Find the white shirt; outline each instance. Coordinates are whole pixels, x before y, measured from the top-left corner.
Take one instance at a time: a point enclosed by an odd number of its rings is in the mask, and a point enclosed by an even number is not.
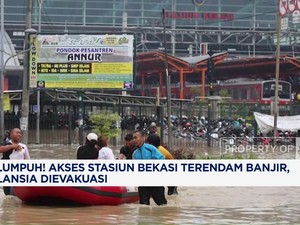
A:
[[[29,151],[26,145],[22,143],[17,143],[21,146],[21,150],[17,150],[19,151],[13,150],[13,151],[10,155],[10,157],[9,155],[10,160],[17,160],[26,159],[30,159],[29,152]]]
[[[111,149],[107,147],[103,147],[99,150],[98,159],[114,160],[115,159],[112,149]]]

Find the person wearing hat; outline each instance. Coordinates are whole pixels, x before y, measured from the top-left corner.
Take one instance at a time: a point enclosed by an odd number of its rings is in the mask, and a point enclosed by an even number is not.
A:
[[[98,151],[95,146],[97,142],[98,136],[94,133],[90,133],[86,136],[86,140],[84,145],[78,147],[76,155],[77,159],[97,159],[98,157]]]
[[[157,127],[155,122],[152,122],[149,127],[149,134],[156,134],[157,132]]]
[[[127,134],[124,139],[125,140],[125,144],[122,148],[121,146],[119,157],[117,158],[122,159],[132,159],[132,155],[136,147],[135,146],[133,142],[133,136],[130,132],[130,134]]]

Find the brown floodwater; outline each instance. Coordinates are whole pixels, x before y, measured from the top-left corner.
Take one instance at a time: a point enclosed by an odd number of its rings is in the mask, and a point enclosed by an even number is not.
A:
[[[0,190],[0,224],[107,224],[295,224],[300,223],[300,188],[296,187],[178,187],[179,194],[175,196],[167,196],[168,205],[164,206],[156,206],[152,201],[150,206],[144,206],[137,204],[126,204],[118,206],[95,206],[83,207],[35,206],[22,203],[18,198],[5,196]],[[76,145],[29,145],[31,155],[32,159],[74,159],[75,155]],[[203,149],[199,150],[210,155],[214,150],[217,154],[218,149],[213,150],[209,149]],[[280,153],[279,158],[290,158],[290,155],[285,156]]]

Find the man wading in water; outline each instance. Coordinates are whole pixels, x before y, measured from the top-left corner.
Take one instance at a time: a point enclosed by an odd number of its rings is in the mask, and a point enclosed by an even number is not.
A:
[[[165,148],[161,145],[160,137],[156,134],[150,134],[147,139],[147,142],[152,145],[153,145],[164,155],[165,159],[174,159],[174,158],[170,152]],[[178,194],[177,187],[173,186],[168,186],[168,195]]]
[[[133,159],[139,159],[146,160],[155,159],[159,160],[164,159],[166,158],[161,154],[157,148],[152,145],[145,143],[145,140],[143,135],[141,131],[137,131],[133,133],[133,143],[135,144],[136,148],[136,149],[133,153]],[[140,204],[150,205],[150,198],[151,196],[157,205],[162,205],[167,204],[167,201],[165,197],[165,189],[163,186],[159,187],[150,186],[146,187],[139,186],[138,189],[140,201]]]
[[[10,160],[15,160],[30,159],[28,147],[24,144],[20,142],[22,137],[21,129],[17,128],[13,128],[9,133],[9,137],[6,138],[4,144],[0,147],[0,151],[3,155],[2,159],[7,160],[12,159]],[[3,187],[3,188],[5,195],[14,195],[13,188],[14,187]]]

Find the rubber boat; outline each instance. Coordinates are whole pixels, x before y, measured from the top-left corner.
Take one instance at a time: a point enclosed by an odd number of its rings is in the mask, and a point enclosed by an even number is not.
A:
[[[120,204],[137,202],[139,199],[138,192],[132,187],[122,187],[118,186],[114,187],[107,187],[101,186],[103,187],[15,187],[14,190],[16,196],[26,203],[33,204],[40,204],[71,205],[118,205]]]

